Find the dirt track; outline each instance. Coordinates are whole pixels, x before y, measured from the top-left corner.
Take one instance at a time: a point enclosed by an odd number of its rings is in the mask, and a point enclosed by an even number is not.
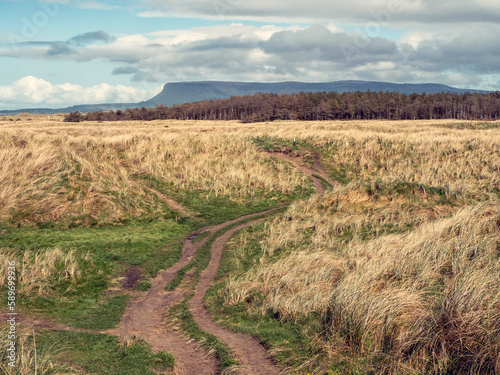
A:
[[[239,230],[249,226],[264,219],[259,219],[236,227],[226,232],[213,243],[211,250],[211,257],[210,262],[206,269],[202,273],[200,281],[196,288],[195,295],[189,302],[190,311],[195,321],[202,329],[215,335],[229,346],[240,362],[243,365],[238,374],[253,375],[277,375],[281,373],[280,370],[269,357],[267,351],[260,341],[256,339],[243,334],[230,331],[216,324],[211,318],[208,312],[203,305],[203,298],[210,287],[217,273],[221,260],[225,244],[234,233]],[[299,169],[313,180],[317,193],[322,195],[325,190],[319,179],[313,176],[317,172],[306,166],[302,165],[302,159],[293,157],[282,153],[277,153],[272,155],[281,159],[295,163]],[[319,167],[319,174],[326,175],[319,162],[319,158],[315,158],[315,166]],[[321,176],[328,180],[327,176]],[[333,181],[331,185],[336,185]]]
[[[182,300],[188,292],[181,289],[169,292],[165,290],[165,286],[172,281],[179,270],[190,262],[199,248],[207,241],[208,237],[198,244],[193,243],[190,236],[184,240],[184,250],[181,259],[173,266],[156,277],[151,288],[146,295],[133,301],[128,307],[118,328],[107,332],[126,339],[132,336],[141,337],[150,344],[153,350],[167,350],[175,356],[177,365],[176,372],[180,374],[216,374],[218,364],[214,356],[207,356],[204,350],[192,343],[188,342],[165,324],[163,316],[164,311]],[[203,299],[215,277],[221,261],[224,246],[235,231],[249,226],[263,219],[259,219],[238,226],[226,232],[213,243],[211,250],[211,258],[208,266],[203,272],[199,283],[196,288],[194,297],[189,300],[189,307],[195,321],[202,329],[215,335],[229,346],[242,366],[239,374],[271,375],[280,373],[279,369],[269,357],[266,349],[257,339],[225,329],[213,322],[203,304]],[[324,194],[324,188],[320,180],[312,175],[319,174],[334,186],[336,184],[327,177],[319,161],[319,154],[312,152],[316,171],[302,164],[302,158],[280,153],[273,154],[274,157],[294,163],[298,169],[311,178],[319,195]],[[214,226],[204,228],[196,233],[201,233],[206,231],[214,233],[239,221],[269,213],[274,210],[269,210],[263,212],[245,216]]]
[[[211,250],[211,258],[208,266],[201,275],[201,279],[196,289],[194,297],[189,301],[189,305],[191,313],[195,321],[202,329],[215,335],[229,346],[240,362],[243,366],[243,370],[237,373],[243,374],[268,375],[280,374],[280,372],[278,368],[268,356],[267,351],[264,347],[258,340],[243,334],[232,332],[217,325],[211,318],[208,312],[203,305],[203,298],[210,287],[217,273],[223,253],[224,246],[229,239],[237,230],[242,229],[264,219],[259,219],[238,226],[226,232],[213,243]]]
[[[209,237],[198,243],[192,243],[192,235],[184,239],[184,247],[181,259],[169,269],[159,273],[153,281],[152,286],[147,293],[134,299],[127,307],[119,327],[107,331],[107,333],[119,336],[126,340],[135,337],[143,338],[151,347],[155,351],[165,350],[173,354],[176,359],[176,373],[189,375],[194,374],[217,374],[218,363],[214,356],[208,356],[205,351],[197,345],[187,340],[167,324],[163,316],[164,312],[170,307],[181,301],[191,291],[178,288],[173,291],[166,291],[165,287],[173,280],[179,270],[190,263],[196,252],[207,241]],[[274,210],[268,210],[263,212],[244,216],[218,225],[204,228],[196,233],[209,232],[214,233],[241,220],[270,213]]]
[[[191,291],[179,288],[173,291],[166,291],[165,287],[173,280],[179,270],[190,263],[199,248],[204,245],[210,236],[198,243],[192,243],[193,235],[184,239],[183,253],[179,261],[168,269],[158,274],[147,293],[136,295],[127,307],[119,327],[103,332],[127,339],[141,338],[145,340],[154,351],[166,350],[174,355],[176,360],[175,373],[189,375],[218,374],[218,363],[214,355],[208,355],[204,349],[184,338],[165,321],[164,314],[167,309],[179,302]],[[267,375],[277,375],[282,373],[273,361],[260,341],[254,338],[222,328],[213,321],[203,304],[203,299],[215,277],[221,261],[224,246],[235,231],[249,226],[264,219],[262,218],[238,226],[226,232],[214,242],[211,248],[211,257],[208,267],[202,272],[200,281],[196,288],[194,296],[189,300],[189,307],[194,319],[201,328],[219,337],[232,351],[241,365],[238,369],[238,374]],[[275,153],[271,156],[296,164],[297,168],[312,179],[318,194],[324,194],[324,188],[320,180],[312,174],[319,174],[334,187],[337,183],[329,179],[319,161],[319,155],[312,151],[315,170],[302,164],[302,158],[282,153]],[[274,209],[241,217],[224,223],[199,230],[196,234],[208,231],[212,234],[242,220],[271,213]],[[24,317],[24,321],[29,325],[51,329],[73,329],[52,322]],[[175,207],[183,213],[188,214],[182,207]]]

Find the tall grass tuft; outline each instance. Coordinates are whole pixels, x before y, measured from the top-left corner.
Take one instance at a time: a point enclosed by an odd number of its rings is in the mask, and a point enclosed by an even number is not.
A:
[[[322,348],[331,355],[344,356],[369,363],[376,373],[448,373],[469,374],[498,373],[500,368],[500,216],[497,205],[480,204],[459,209],[453,216],[421,224],[414,229],[403,233],[383,235],[369,240],[354,239],[347,244],[320,251],[314,245],[293,251],[275,261],[264,262],[242,277],[231,279],[223,293],[228,304],[235,304],[252,301],[256,294],[264,295],[264,302],[253,306],[265,314],[270,310],[283,321],[293,320],[314,314],[321,320],[326,338]],[[341,344],[334,347],[327,344],[331,340]]]
[[[16,261],[16,289],[21,293],[27,296],[37,295],[42,296],[50,295],[52,286],[63,281],[68,281],[73,284],[77,283],[81,275],[80,262],[91,260],[89,255],[81,256],[76,255],[74,251],[64,252],[57,248],[51,248],[43,250],[28,250],[23,252],[8,248],[0,248],[0,252],[2,259],[0,263],[0,286],[5,285],[7,280],[7,272],[8,262]]]
[[[80,374],[81,372],[76,369],[62,363],[56,358],[63,349],[55,343],[49,346],[38,346],[35,331],[26,327],[17,327],[16,334],[16,358],[15,367],[9,366],[6,356],[6,352],[10,345],[10,340],[7,340],[8,332],[8,328],[0,329],[0,370],[2,374],[9,375],[61,375]]]

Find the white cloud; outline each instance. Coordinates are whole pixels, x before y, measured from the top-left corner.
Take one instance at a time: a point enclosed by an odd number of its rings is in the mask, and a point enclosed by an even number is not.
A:
[[[13,107],[32,106],[41,106],[60,107],[78,104],[94,104],[99,103],[138,102],[149,99],[160,91],[161,87],[156,88],[152,90],[142,90],[129,86],[119,85],[115,86],[103,83],[89,87],[84,87],[70,83],[58,84],[53,84],[43,79],[32,76],[26,76],[8,86],[0,86],[0,106],[4,109],[12,109]]]
[[[303,26],[279,26],[273,25],[257,26],[235,23],[226,25],[219,25],[180,30],[170,30],[110,37],[107,44],[99,43],[72,45],[72,53],[49,53],[55,42],[22,43],[18,49],[0,48],[0,55],[27,59],[75,63],[75,70],[82,66],[76,64],[91,61],[109,64],[109,74],[118,74],[136,87],[101,85],[86,88],[51,84],[33,77],[26,77],[10,86],[0,87],[0,101],[47,104],[53,106],[61,103],[136,102],[152,96],[149,90],[153,81],[158,85],[174,81],[220,80],[231,81],[294,81],[321,82],[348,79],[379,80],[398,82],[437,82],[459,87],[490,88],[499,80],[495,78],[500,72],[500,50],[496,49],[500,25],[484,24],[470,24],[467,28],[449,27],[443,33],[438,27],[421,30],[409,30],[399,41],[380,37],[370,37],[360,29],[348,33],[334,24]],[[80,34],[80,39],[101,36],[105,32]],[[30,85],[37,85],[40,89],[30,91]]]
[[[314,0],[309,1],[297,0],[254,0],[250,1],[236,0],[192,0],[188,1],[170,0],[142,0],[141,4],[145,10],[141,15],[149,15],[174,17],[200,17],[214,19],[234,19],[276,22],[350,22],[358,24],[374,21],[395,24],[402,22],[409,23],[436,23],[491,22],[500,23],[500,9],[496,0],[442,0],[438,1],[430,0],[352,0],[348,1]]]
[[[159,11],[146,11],[137,13],[138,18],[139,17],[146,18],[162,18],[170,16],[166,13]]]

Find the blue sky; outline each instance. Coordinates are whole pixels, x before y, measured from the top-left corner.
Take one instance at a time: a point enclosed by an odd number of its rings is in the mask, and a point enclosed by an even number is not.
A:
[[[322,82],[346,79],[378,80],[403,83],[428,82],[445,83],[453,86],[498,90],[500,78],[500,50],[497,36],[500,30],[500,11],[496,1],[490,0],[352,0],[345,2],[326,0],[251,0],[139,0],[135,1],[81,0],[6,0],[0,2],[0,109],[32,107],[60,107],[76,104],[106,102],[139,102],[156,94],[165,83],[175,81],[221,80],[277,82],[291,80],[313,82]]]

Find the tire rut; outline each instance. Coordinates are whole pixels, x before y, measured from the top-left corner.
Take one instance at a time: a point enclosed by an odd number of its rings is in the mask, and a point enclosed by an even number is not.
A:
[[[238,374],[251,375],[278,375],[283,373],[270,357],[264,345],[257,339],[244,334],[231,331],[222,327],[213,321],[204,305],[203,300],[208,290],[211,286],[217,274],[220,264],[225,245],[231,236],[237,231],[252,225],[264,219],[263,218],[240,225],[225,232],[223,235],[216,239],[211,248],[211,256],[209,264],[205,270],[201,273],[201,279],[196,288],[194,296],[190,299],[189,304],[190,311],[196,323],[204,330],[215,335],[230,347],[242,366],[242,368],[238,370]],[[297,168],[312,179],[316,189],[317,194],[323,195],[325,191],[320,179],[313,175],[317,172],[302,164],[302,158],[279,153],[281,154],[273,154],[273,156],[296,164]],[[315,165],[321,176],[330,183],[330,180],[321,166],[319,162],[319,154],[315,158]],[[333,186],[337,184],[332,181]]]
[[[279,208],[243,216],[239,218],[217,225],[203,228],[184,239],[183,253],[179,261],[168,269],[158,274],[148,292],[133,299],[127,307],[121,321],[120,325],[116,328],[106,331],[106,333],[118,336],[125,340],[135,337],[145,340],[155,352],[163,350],[170,352],[176,358],[176,373],[188,375],[217,374],[218,362],[213,355],[208,355],[204,349],[184,338],[168,324],[164,317],[164,311],[178,303],[192,291],[178,288],[173,291],[168,291],[164,288],[174,279],[180,269],[189,264],[197,252],[206,242],[211,237],[209,236],[197,244],[192,241],[197,235],[207,231],[213,234],[222,229],[239,221],[258,216],[265,215],[279,209]]]
[[[189,304],[190,311],[195,321],[202,329],[215,335],[229,346],[239,361],[244,367],[240,374],[276,375],[280,374],[280,370],[269,357],[267,351],[260,341],[256,339],[241,333],[236,333],[223,328],[214,322],[211,318],[203,303],[203,298],[210,287],[217,273],[223,253],[224,246],[229,239],[237,230],[242,229],[265,219],[259,219],[241,225],[229,230],[216,240],[212,246],[211,251],[211,258],[209,264],[202,274],[201,279],[195,290],[195,295],[190,299]]]

